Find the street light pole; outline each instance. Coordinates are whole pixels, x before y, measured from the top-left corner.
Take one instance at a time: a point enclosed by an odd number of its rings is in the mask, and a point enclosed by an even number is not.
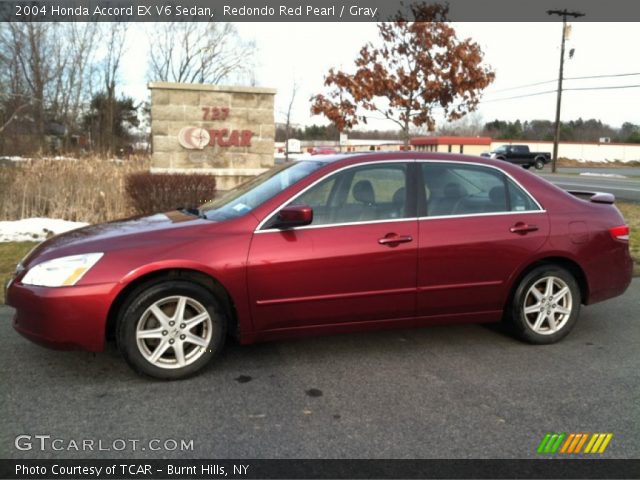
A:
[[[564,58],[567,22],[567,17],[577,18],[585,15],[580,12],[571,12],[566,9],[562,10],[548,10],[547,15],[557,15],[562,16],[563,22],[560,61],[558,83],[556,108],[554,141],[552,163],[552,172],[555,173],[558,154],[558,150],[560,138],[560,120],[561,102],[562,94],[563,76]]]

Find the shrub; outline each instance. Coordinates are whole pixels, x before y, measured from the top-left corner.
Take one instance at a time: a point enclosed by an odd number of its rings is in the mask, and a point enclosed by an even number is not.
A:
[[[214,176],[203,174],[153,174],[149,172],[137,172],[127,176],[125,189],[129,200],[130,207],[138,214],[147,214],[172,210],[178,208],[193,208],[206,202],[214,197],[216,182]]]
[[[133,158],[127,161],[117,160],[105,160],[94,156],[80,159],[69,158],[61,159],[36,159],[20,162],[13,166],[1,166],[3,179],[0,191],[0,219],[12,220],[34,217],[46,217],[93,223],[98,223],[128,216],[132,213],[128,205],[125,193],[125,179],[128,174],[138,171],[146,171],[149,167],[149,158]]]
[[[17,168],[13,164],[12,162],[3,162],[3,159],[0,159],[0,199],[4,201],[3,193],[8,191],[14,185],[18,172]]]

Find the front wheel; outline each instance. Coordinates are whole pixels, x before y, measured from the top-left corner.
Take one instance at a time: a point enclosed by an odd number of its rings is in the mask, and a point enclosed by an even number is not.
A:
[[[535,268],[522,279],[516,290],[511,303],[509,314],[511,323],[519,337],[531,343],[538,344],[546,344],[555,343],[567,335],[576,323],[579,313],[581,301],[580,289],[576,281],[570,272],[560,267],[547,265]]]
[[[534,165],[537,170],[541,170],[544,168],[545,164],[545,162],[541,159],[536,159]]]
[[[217,302],[211,293],[200,285],[185,281],[163,281],[134,291],[119,320],[117,334],[118,345],[124,357],[133,369],[140,373],[161,379],[177,379],[190,376],[205,366],[223,347],[226,334],[226,320]]]

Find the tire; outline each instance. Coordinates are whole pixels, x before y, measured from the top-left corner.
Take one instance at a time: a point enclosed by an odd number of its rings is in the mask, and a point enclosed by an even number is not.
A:
[[[527,170],[529,170],[531,166],[530,164],[523,164],[522,167]]]
[[[534,165],[537,170],[541,170],[544,168],[545,164],[544,160],[539,158],[535,160]]]
[[[536,268],[527,274],[520,282],[516,289],[507,312],[510,323],[517,336],[526,341],[533,344],[549,344],[557,342],[566,336],[574,326],[579,316],[581,297],[580,289],[574,277],[568,271],[561,267],[553,265],[544,265]],[[552,290],[554,294],[550,302],[547,295],[550,281]]]
[[[145,285],[133,291],[129,299],[124,305],[119,317],[116,334],[117,344],[127,363],[138,373],[159,379],[170,380],[189,377],[201,369],[222,351],[226,336],[227,322],[219,303],[211,292],[198,284],[182,280],[167,280],[157,283]]]

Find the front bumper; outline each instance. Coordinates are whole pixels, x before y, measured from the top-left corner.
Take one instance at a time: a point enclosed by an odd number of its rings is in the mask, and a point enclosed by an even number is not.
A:
[[[96,352],[104,349],[107,317],[118,283],[53,288],[25,285],[18,282],[10,282],[6,292],[6,304],[16,309],[12,325],[20,334],[34,342],[50,348],[67,350],[78,349]]]

